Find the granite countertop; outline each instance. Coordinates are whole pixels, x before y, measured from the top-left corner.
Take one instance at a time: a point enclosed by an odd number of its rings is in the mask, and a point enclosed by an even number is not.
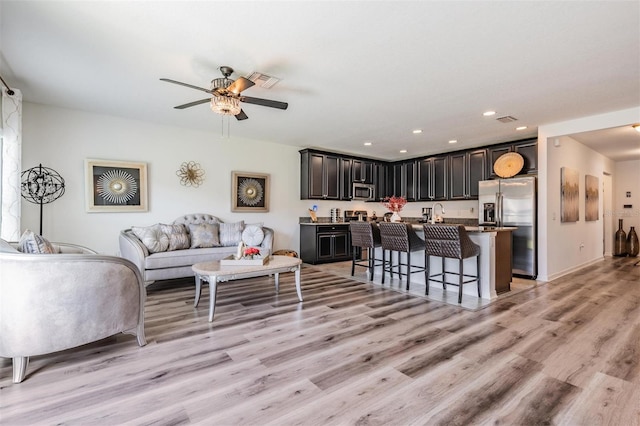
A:
[[[505,227],[485,226],[471,225],[467,223],[460,223],[460,224],[465,226],[466,231],[470,233],[496,232],[513,231],[517,229],[517,227]],[[318,222],[300,222],[299,225],[312,226],[341,225],[348,225],[350,222],[332,222],[318,219]],[[408,221],[404,223],[412,223],[413,228],[422,231],[423,223],[419,221]],[[459,223],[443,222],[435,225],[456,225]]]
[[[494,232],[513,231],[517,229],[517,227],[506,227],[484,226],[472,226],[464,225],[467,232],[471,233]],[[422,224],[413,224],[414,229],[418,230],[422,230]],[[451,223],[445,223],[445,225],[454,225]],[[435,224],[438,225],[440,224]]]

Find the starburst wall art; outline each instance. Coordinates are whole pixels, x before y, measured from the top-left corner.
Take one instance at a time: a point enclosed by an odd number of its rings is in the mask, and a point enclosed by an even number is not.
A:
[[[234,171],[232,174],[232,212],[269,212],[269,175],[245,172],[240,172]]]
[[[146,186],[147,176],[147,170],[146,163],[138,163],[119,161],[111,161],[88,159],[85,162],[86,188],[86,208],[88,212],[142,212],[147,211],[147,190]]]

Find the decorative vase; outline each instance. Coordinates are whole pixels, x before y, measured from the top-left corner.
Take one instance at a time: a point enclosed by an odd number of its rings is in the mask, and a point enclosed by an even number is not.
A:
[[[613,256],[626,256],[626,235],[623,229],[623,219],[619,219],[619,228],[615,234],[615,238],[614,251]]]
[[[626,251],[629,256],[634,257],[638,255],[640,250],[638,236],[633,225],[631,227],[626,240]]]
[[[392,223],[393,222],[401,222],[402,220],[401,215],[400,217],[399,212],[394,211],[390,219]]]

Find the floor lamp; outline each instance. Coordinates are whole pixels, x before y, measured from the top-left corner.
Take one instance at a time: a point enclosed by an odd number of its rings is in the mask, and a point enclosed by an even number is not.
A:
[[[43,223],[43,205],[53,202],[62,196],[65,191],[65,182],[58,172],[48,167],[44,167],[40,164],[39,166],[31,168],[22,172],[21,177],[21,194],[23,198],[32,203],[40,205],[40,235],[42,235]]]

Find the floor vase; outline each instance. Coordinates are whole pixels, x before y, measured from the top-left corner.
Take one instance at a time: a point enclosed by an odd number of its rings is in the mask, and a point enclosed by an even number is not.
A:
[[[614,247],[614,256],[626,256],[626,234],[623,228],[623,219],[619,219],[619,228],[615,234]]]
[[[633,226],[632,226],[627,236],[626,243],[626,251],[629,256],[634,257],[638,255],[640,250],[638,236]]]

